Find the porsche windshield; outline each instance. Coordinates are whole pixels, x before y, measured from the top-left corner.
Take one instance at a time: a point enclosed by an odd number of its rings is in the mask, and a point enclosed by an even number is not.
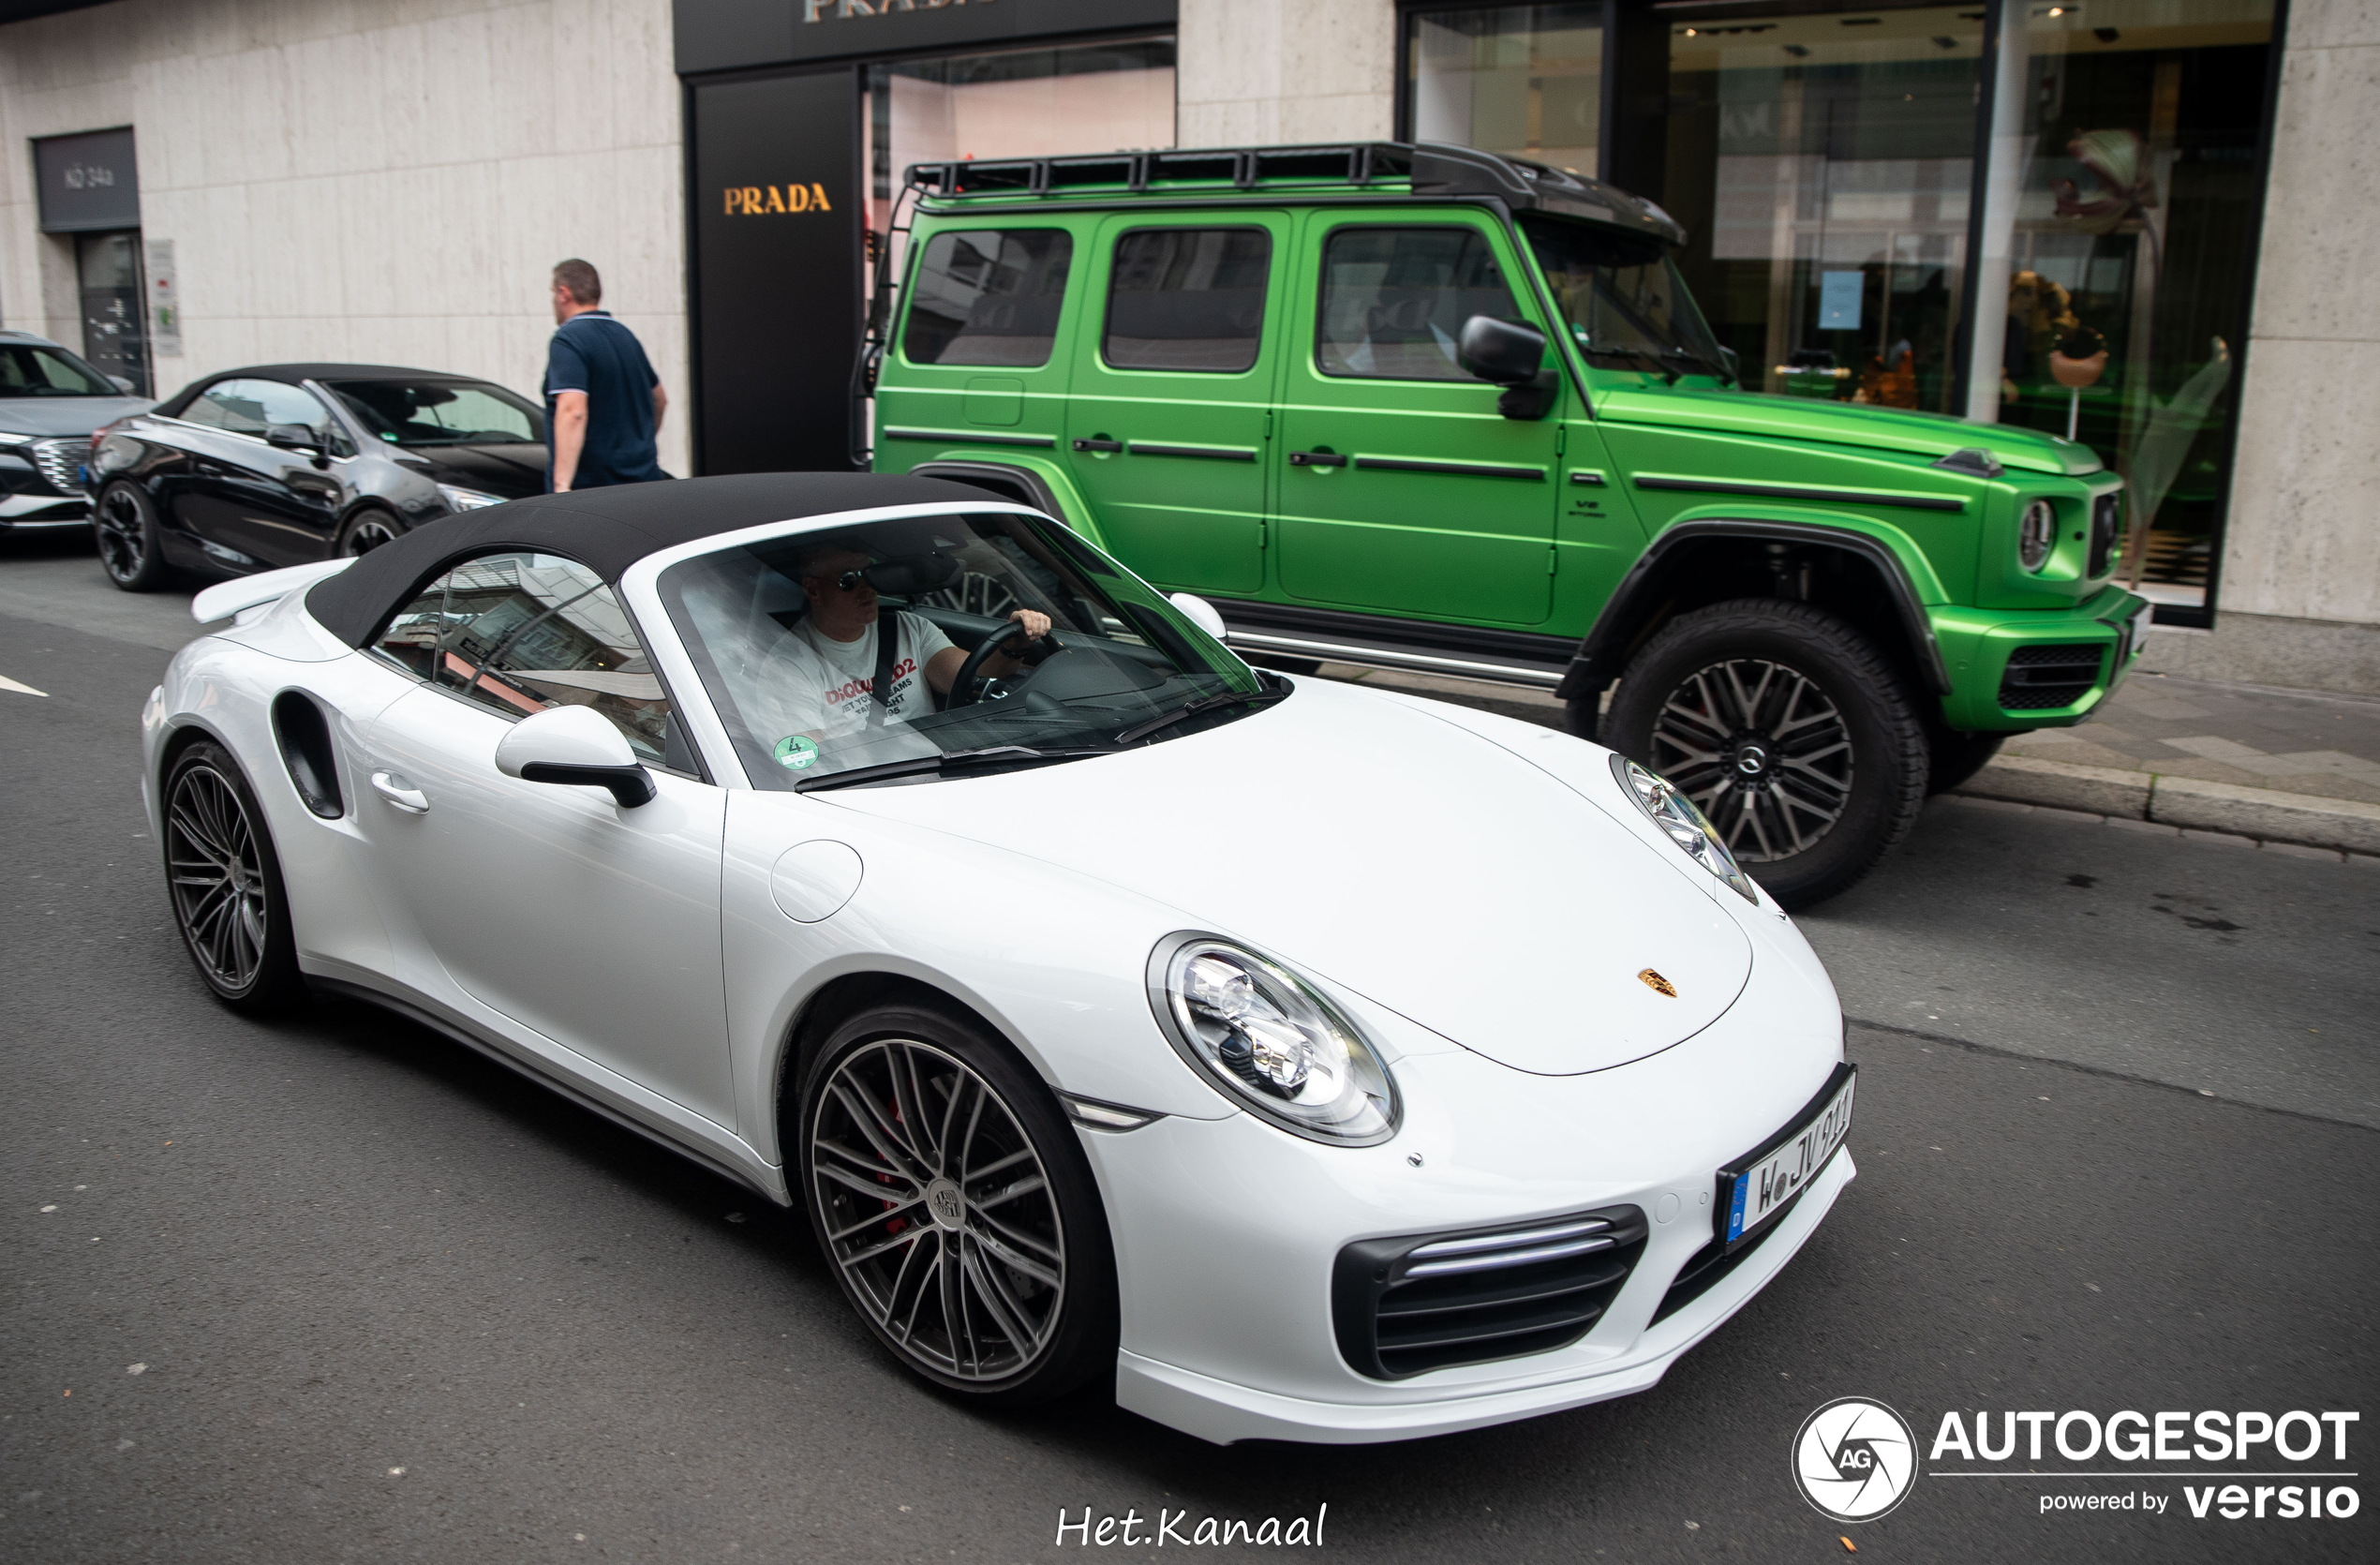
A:
[[[1578,224],[1539,217],[1522,223],[1534,255],[1573,337],[1590,363],[1602,367],[1641,369],[1667,375],[1700,374],[1733,379],[1673,261],[1658,242]]]
[[[1283,693],[1138,580],[1056,524],[1015,514],[982,513],[887,520],[768,540],[681,561],[662,573],[658,589],[754,783],[797,791],[884,782],[927,781],[1117,751],[1236,720]]]

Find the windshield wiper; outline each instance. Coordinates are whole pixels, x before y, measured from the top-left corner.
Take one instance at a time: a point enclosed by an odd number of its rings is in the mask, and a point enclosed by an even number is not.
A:
[[[1733,384],[1736,376],[1722,363],[1716,363],[1681,346],[1673,346],[1664,350],[1662,359],[1678,361],[1707,370],[1723,382]]]
[[[796,792],[817,791],[906,776],[943,772],[952,765],[983,762],[1064,760],[1114,753],[1111,747],[1083,747],[1042,749],[1018,745],[1001,745],[891,761],[803,779],[793,784]]]
[[[1651,366],[1651,372],[1662,375],[1668,384],[1675,384],[1681,373],[1661,355],[1644,348],[1599,345],[1589,341],[1581,344],[1587,355],[1643,361]]]
[[[1126,729],[1115,735],[1118,745],[1127,744],[1193,717],[1237,704],[1270,704],[1286,697],[1290,692],[1286,688],[1246,692],[1227,692],[1197,700]]]

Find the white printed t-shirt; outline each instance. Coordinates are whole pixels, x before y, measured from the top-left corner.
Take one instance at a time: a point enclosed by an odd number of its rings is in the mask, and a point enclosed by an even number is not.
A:
[[[772,712],[752,714],[771,730],[757,736],[769,743],[780,737],[812,733],[831,741],[865,729],[871,706],[879,626],[871,623],[855,641],[840,642],[821,632],[812,619],[800,619],[774,652],[767,691]],[[933,622],[910,612],[896,613],[898,637],[885,723],[907,723],[934,709],[922,670],[934,656],[954,645]]]

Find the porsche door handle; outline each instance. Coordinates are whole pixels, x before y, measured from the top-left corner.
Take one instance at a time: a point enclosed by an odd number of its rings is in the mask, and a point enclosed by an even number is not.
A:
[[[374,789],[394,807],[403,812],[417,814],[427,812],[429,802],[424,793],[404,785],[402,781],[386,771],[375,771],[369,777]]]

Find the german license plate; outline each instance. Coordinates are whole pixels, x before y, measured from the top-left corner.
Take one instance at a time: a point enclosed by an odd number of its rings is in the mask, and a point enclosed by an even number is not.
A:
[[[1857,1067],[1842,1063],[1812,1103],[1770,1142],[1719,1172],[1720,1239],[1731,1250],[1757,1235],[1819,1174],[1846,1139],[1852,1119]]]

